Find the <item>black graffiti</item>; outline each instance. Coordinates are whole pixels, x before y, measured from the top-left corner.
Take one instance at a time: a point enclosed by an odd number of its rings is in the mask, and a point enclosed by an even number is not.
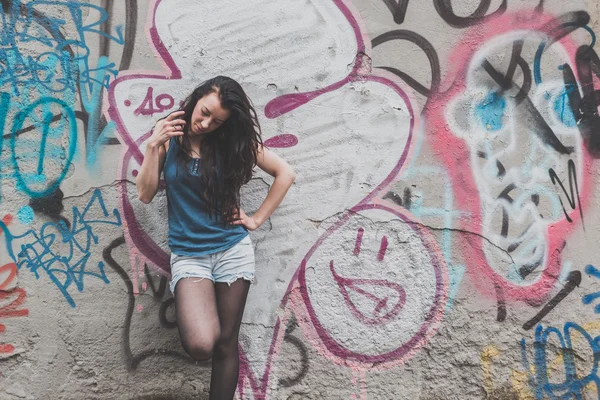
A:
[[[386,5],[392,14],[394,19],[394,23],[401,24],[404,22],[408,6],[409,0],[398,0],[397,2],[394,0],[383,0],[385,5]]]
[[[497,175],[497,177],[502,178],[506,175],[506,169],[505,167],[500,160],[496,159],[496,166],[498,170]],[[477,151],[477,156],[480,158],[488,160],[488,154],[482,151]]]
[[[459,16],[455,14],[452,5],[452,0],[434,0],[434,5],[437,12],[448,25],[457,28],[464,28],[484,22],[490,18],[504,14],[507,11],[508,1],[504,0],[497,10],[486,16],[491,4],[491,0],[481,0],[480,3],[476,9],[471,15],[464,17]]]
[[[580,85],[578,85],[572,69],[568,64],[563,65],[563,78],[566,90],[568,94],[570,108],[573,113],[586,148],[590,155],[596,158],[600,158],[600,117],[598,114],[598,107],[600,103],[600,90],[595,89],[593,80],[595,76],[600,79],[600,58],[594,49],[587,45],[583,45],[577,50],[576,57],[576,62]],[[579,91],[579,86],[584,95],[582,96]]]
[[[569,193],[565,188],[562,182],[554,170],[551,167],[548,171],[551,181],[555,186],[558,181],[558,183],[570,206],[574,210],[578,207],[583,229],[585,230],[584,220],[577,180],[575,164],[571,158],[568,162],[568,165]],[[566,218],[568,222],[572,223],[573,222],[568,214],[561,197],[559,195],[559,200]]]
[[[129,69],[131,64],[136,36],[137,20],[138,9],[137,0],[126,0],[125,13],[125,26],[124,41],[119,68],[120,71]],[[108,57],[110,53],[110,41],[108,37],[101,35],[99,39],[99,55]],[[102,0],[102,8],[104,8],[109,16],[113,15],[112,9],[113,9],[114,0]],[[100,25],[101,32],[110,32],[112,22],[108,19]],[[106,138],[103,144],[108,145],[120,145],[119,139],[113,138]],[[107,123],[105,116],[101,114],[99,124],[100,130],[103,130]],[[84,132],[88,132],[87,125],[87,117],[84,122]]]
[[[498,160],[496,160],[496,165],[498,170],[497,175],[497,177],[502,178],[505,176],[506,172],[506,170],[503,164]]]
[[[518,40],[513,43],[512,56],[506,73],[499,72],[486,58],[482,66],[498,84],[502,93],[515,87],[514,76],[518,66],[522,73],[523,81],[515,97],[518,112],[517,119],[531,121],[532,130],[542,141],[560,154],[568,155],[574,151],[572,147],[567,147],[561,142],[528,96],[532,86],[532,72],[528,62],[521,56],[524,40]],[[600,157],[600,132],[595,128],[600,127],[600,118],[597,111],[596,93],[593,89],[591,71],[600,71],[600,61],[595,52],[580,50],[578,58],[580,69],[580,75],[588,78],[582,80],[582,85],[593,91],[593,95],[587,94],[582,102],[576,90],[569,90],[570,105],[578,121],[584,121],[579,126],[588,148],[594,155]],[[393,66],[377,66],[394,74],[406,82],[409,86],[428,99],[424,107],[426,109],[432,96],[440,93],[441,77],[439,58],[433,45],[424,37],[412,31],[406,30],[392,30],[376,37],[371,41],[374,48],[390,41],[403,40],[413,43],[421,49],[428,59],[431,70],[431,83],[429,89],[407,73]],[[454,14],[451,0],[434,0],[435,9],[450,26],[465,27],[483,22],[487,18],[499,15],[507,10],[507,0],[503,2],[496,11],[487,15],[491,2],[490,0],[482,0],[477,8],[469,17],[459,17]],[[550,45],[589,23],[590,17],[586,11],[576,11],[563,14],[543,26],[540,30],[548,33],[551,39],[550,43],[543,43],[535,57],[541,57]],[[408,7],[408,1],[383,0],[398,22],[403,21]],[[577,88],[577,81],[567,64],[564,72],[566,85]],[[541,12],[544,6],[543,0],[536,7],[536,11]],[[583,111],[579,111],[579,104],[586,106]],[[504,172],[498,164],[500,177]]]
[[[64,194],[59,187],[55,191],[43,197],[35,198],[31,198],[29,201],[29,206],[37,213],[43,214],[55,221],[62,219],[61,215],[64,210],[63,200]],[[70,227],[70,222],[64,218],[65,223]],[[53,181],[51,185],[56,184]]]
[[[404,207],[405,209],[409,210],[412,204],[411,195],[412,197],[410,188],[406,187],[405,188],[403,192],[403,196],[401,197],[397,194],[391,191],[387,193],[386,194],[383,198],[384,199],[391,199],[392,201],[400,206]]]
[[[540,0],[540,1],[537,6],[536,6],[534,10],[538,13],[542,13],[544,10],[544,6],[545,0]]]
[[[522,265],[518,271],[522,279],[524,279],[539,267],[542,263],[544,257],[540,257],[536,261]],[[507,252],[510,253],[514,252],[522,243],[528,231],[534,225],[531,223],[516,237],[519,239],[507,246]],[[507,239],[510,225],[510,220],[507,208],[503,206],[502,213],[503,213],[502,217],[501,236]],[[509,184],[498,197],[503,199],[512,204],[514,200],[509,195],[510,191],[514,190],[517,187],[513,184]],[[537,206],[536,195],[532,195],[532,202]],[[532,249],[533,254],[537,251],[537,246]],[[538,195],[537,200],[539,203],[539,197]]]
[[[296,375],[291,377],[281,378],[279,380],[279,384],[286,388],[291,387],[299,383],[307,375],[309,368],[309,359],[307,350],[301,340],[291,334],[296,328],[298,326],[294,318],[288,325],[284,337],[284,342],[290,343],[292,345],[296,348],[300,356],[300,368]]]
[[[130,67],[132,59],[136,35],[137,21],[137,0],[126,0],[125,11],[126,15],[124,41],[119,68],[119,70],[126,70]],[[108,57],[110,54],[110,39],[102,34],[99,38],[99,55]],[[104,8],[109,16],[113,15],[112,9],[113,9],[114,0],[102,0],[102,8]],[[110,32],[112,23],[109,17],[100,25],[101,32]],[[99,123],[98,127],[101,132],[106,127],[107,121],[104,115],[99,115]],[[107,145],[120,145],[119,139],[113,138],[106,138],[102,144]],[[86,134],[86,141],[88,129],[87,124],[88,118],[85,118],[84,125],[84,131]],[[81,97],[81,89],[78,84],[78,90]],[[87,117],[88,113],[84,112]]]
[[[543,257],[540,257],[539,259],[533,262],[525,264],[520,267],[518,271],[520,276],[524,279],[534,271],[541,265],[543,261]],[[537,247],[533,248],[533,252],[537,251]]]
[[[172,297],[162,303],[159,310],[159,318],[161,325],[167,328],[171,329],[177,327],[177,323],[176,319],[170,321],[167,316],[168,315],[168,311],[170,307],[175,305],[175,299]]]
[[[498,306],[497,304],[497,320],[498,322],[502,322],[506,319],[507,313],[506,302],[504,294],[502,287],[497,284],[495,284],[495,288]]]
[[[376,37],[372,40],[372,47],[374,48],[384,43],[395,40],[403,40],[416,44],[424,53],[429,61],[431,72],[431,81],[430,88],[427,88],[406,73],[396,68],[387,66],[380,66],[379,68],[389,71],[405,81],[410,86],[419,93],[429,98],[434,94],[438,93],[441,81],[441,73],[439,59],[436,51],[432,44],[422,36],[414,32],[406,30],[392,30]]]
[[[39,128],[35,127],[37,126],[30,125],[13,133],[10,132],[3,135],[1,139],[7,139],[17,137],[25,133],[33,131]],[[89,114],[86,112],[78,110],[74,111],[76,118],[80,120],[83,124],[83,128],[84,132],[88,131],[89,118]],[[104,145],[120,145],[119,140],[113,137],[109,138],[105,138],[103,142]],[[48,121],[50,123],[57,122],[66,117],[62,114],[56,114],[51,117]],[[104,124],[106,122],[104,119]]]
[[[500,94],[507,90],[511,89],[514,85],[513,81],[517,66],[521,69],[523,76],[523,83],[519,90],[519,93],[514,97],[517,105],[521,103],[530,91],[532,83],[532,77],[531,70],[528,63],[521,55],[522,49],[524,44],[524,40],[517,40],[513,42],[511,58],[506,74],[502,74],[495,69],[490,62],[486,58],[483,62],[483,67],[486,71],[498,84],[502,90]]]
[[[509,224],[509,216],[506,207],[503,207],[503,215],[501,231],[501,236],[505,238],[508,236]],[[498,199],[503,199],[512,204],[514,200],[510,197],[509,193],[517,187],[514,183],[511,183],[499,194]]]
[[[126,0],[125,11],[125,24],[124,43],[120,61],[119,70],[124,70],[129,69],[132,59],[136,34],[138,8],[137,4],[137,0]],[[105,36],[100,36],[99,41],[99,55],[108,57],[110,53],[110,40]],[[101,8],[105,9],[109,16],[113,16],[113,10],[114,0],[102,0]],[[102,32],[111,32],[111,22],[109,18],[101,23],[100,28]]]
[[[508,0],[504,0],[497,10],[487,15],[491,4],[491,0],[481,0],[475,11],[471,15],[464,17],[456,15],[453,9],[452,0],[433,0],[434,7],[442,19],[449,25],[456,28],[463,28],[479,24],[490,18],[501,15],[506,12],[508,4]],[[392,14],[395,23],[400,24],[404,22],[409,4],[409,0],[382,0]],[[543,7],[543,0],[536,8]]]
[[[552,44],[567,36],[575,31],[588,25],[590,21],[590,15],[584,11],[576,11],[563,14],[542,26],[541,31],[546,33],[552,40],[548,43],[543,45],[543,50],[545,50]]]
[[[544,257],[540,257],[539,259],[533,262],[522,265],[518,271],[520,276],[524,279],[539,267],[542,263]],[[501,231],[500,233],[502,237],[507,238],[508,236],[510,225],[509,210],[503,206],[502,211],[502,220]],[[531,222],[517,237],[519,239],[507,246],[507,252],[510,253],[514,252],[522,243],[528,231],[533,225]],[[502,191],[497,198],[504,200],[513,205],[514,199],[508,194],[518,187],[513,182],[506,187]],[[531,200],[536,206],[539,205],[539,195],[532,195]],[[537,247],[534,247],[533,253],[537,252]]]
[[[121,56],[121,61],[119,66],[119,70],[128,70],[131,64],[136,36],[138,7],[137,0],[126,0],[126,9],[125,32],[125,36],[124,34],[125,41]]]
[[[588,153],[595,158],[600,158],[600,118],[598,114],[598,108],[600,104],[600,92],[594,88],[593,77],[600,78],[600,58],[591,45],[582,45],[577,49],[575,60],[579,81],[578,82],[571,66],[567,63],[561,66],[565,90],[568,95],[569,105],[574,117]],[[564,14],[544,26],[543,30],[548,31],[553,43],[579,29],[586,28],[590,21],[590,15],[583,10]],[[540,59],[549,44],[543,44],[539,55]],[[543,1],[539,4],[544,6]],[[580,88],[583,94],[579,92]]]
[[[533,318],[523,324],[523,330],[528,330],[536,325],[565,298],[569,294],[577,287],[580,285],[582,279],[582,275],[580,271],[571,271],[568,276],[566,284],[563,287],[542,309],[541,311],[536,314]]]
[[[160,280],[158,288],[156,288],[154,283],[154,279],[150,273],[148,266],[144,263],[144,271],[147,282],[154,297],[162,298],[165,294],[168,281],[166,277],[160,275]]]
[[[530,119],[532,128],[535,134],[547,145],[560,154],[567,155],[573,153],[574,149],[573,147],[567,147],[561,142],[528,96],[526,96],[522,107],[517,107],[517,119],[527,120],[528,116]]]
[[[147,265],[148,264],[144,264],[144,271],[147,283],[149,286],[152,293],[153,297],[160,299],[165,295],[167,287],[168,279],[164,276],[160,276],[160,280],[158,288],[155,287],[154,280]],[[170,322],[167,316],[169,307],[174,306],[175,302],[174,298],[170,297],[161,304],[159,311],[159,320],[162,326],[171,329],[176,327],[177,325],[176,319]]]
[[[122,236],[115,240],[103,250],[103,257],[106,263],[116,272],[126,285],[128,296],[128,302],[122,338],[122,350],[125,355],[127,368],[129,370],[136,370],[140,362],[150,357],[161,355],[177,358],[190,364],[195,364],[194,360],[181,353],[172,350],[156,349],[148,349],[136,355],[134,355],[131,349],[130,334],[132,318],[134,310],[135,299],[134,294],[133,285],[126,271],[116,262],[112,256],[112,251],[121,246],[125,243],[125,238]]]
[[[546,144],[559,153],[567,155],[573,153],[573,148],[567,147],[561,142],[530,99],[528,95],[532,85],[532,73],[528,63],[521,55],[524,43],[524,40],[515,40],[513,44],[511,58],[506,73],[500,73],[486,58],[482,63],[482,67],[495,82],[499,85],[500,89],[499,94],[502,95],[507,91],[515,87],[514,77],[518,66],[522,72],[523,80],[522,85],[518,88],[518,92],[515,96],[516,109],[518,114],[516,117],[521,120],[528,120],[532,122],[533,132]]]

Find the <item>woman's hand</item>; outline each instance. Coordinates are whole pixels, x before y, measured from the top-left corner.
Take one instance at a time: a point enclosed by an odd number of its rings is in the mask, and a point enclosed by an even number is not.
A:
[[[240,207],[238,214],[237,212],[234,216],[234,219],[232,223],[234,225],[241,225],[245,226],[248,230],[252,231],[258,228],[260,225],[252,216],[248,216]]]
[[[182,136],[184,133],[185,120],[179,118],[186,113],[183,111],[177,111],[170,114],[165,118],[157,122],[154,128],[151,136],[148,141],[149,146],[161,147],[161,146],[175,136]]]
[[[177,111],[158,121],[153,129],[150,137],[146,143],[146,150],[141,167],[136,178],[136,185],[138,192],[138,199],[144,203],[148,203],[153,199],[157,192],[159,187],[160,179],[166,157],[166,149],[164,145],[170,138],[183,135],[183,131],[185,124],[185,120],[179,118],[185,114],[185,111]]]

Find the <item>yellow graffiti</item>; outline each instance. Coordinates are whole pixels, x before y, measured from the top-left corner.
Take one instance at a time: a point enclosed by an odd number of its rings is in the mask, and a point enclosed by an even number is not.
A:
[[[512,370],[510,379],[512,388],[514,392],[518,396],[519,400],[535,400],[534,394],[529,385],[529,375],[535,376],[536,373],[535,366],[531,366],[529,372],[520,370]],[[494,390],[494,385],[492,375],[492,359],[499,357],[501,353],[495,345],[489,345],[484,347],[481,353],[481,363],[483,375],[483,383],[485,391],[489,396]],[[564,363],[562,353],[558,353],[548,365],[548,370],[552,372],[558,371]],[[588,332],[595,331],[600,331],[600,321],[596,322],[591,322],[581,326]],[[585,388],[585,392],[597,395],[599,390],[592,381]],[[572,345],[574,346],[580,342],[580,339],[574,339]]]
[[[481,364],[483,369],[484,385],[484,389],[489,396],[493,391],[493,382],[491,372],[491,359],[500,355],[499,351],[494,345],[489,345],[484,348],[481,354]]]
[[[518,396],[519,400],[534,400],[535,398],[533,393],[529,385],[528,379],[528,375],[526,372],[513,370],[511,373],[511,385],[513,390]]]
[[[494,386],[491,371],[491,364],[492,358],[496,358],[500,356],[500,352],[496,346],[492,345],[488,345],[481,351],[481,363],[483,371],[483,376],[484,388],[487,394],[490,395],[494,392]],[[528,386],[527,373],[519,371],[512,371],[511,378],[511,385],[513,390],[518,396],[519,400],[535,400],[534,395]]]

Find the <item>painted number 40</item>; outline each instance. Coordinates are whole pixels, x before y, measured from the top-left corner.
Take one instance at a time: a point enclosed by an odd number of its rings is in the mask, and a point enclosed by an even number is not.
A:
[[[168,94],[160,94],[154,100],[153,93],[153,88],[149,87],[147,91],[146,95],[144,99],[140,105],[134,112],[135,115],[152,115],[155,113],[159,113],[171,109],[174,105],[174,100],[172,96]],[[131,104],[129,100],[125,101],[127,107]]]

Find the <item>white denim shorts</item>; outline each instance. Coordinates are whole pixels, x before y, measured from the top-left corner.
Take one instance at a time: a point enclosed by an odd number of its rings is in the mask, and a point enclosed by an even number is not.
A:
[[[255,264],[254,247],[248,234],[246,237],[229,249],[210,254],[195,256],[183,256],[172,254],[170,259],[171,273],[170,290],[174,295],[176,285],[179,280],[185,278],[195,278],[199,281],[205,279],[209,279],[214,283],[227,283],[230,285],[238,279],[242,279],[253,282],[255,273]]]

